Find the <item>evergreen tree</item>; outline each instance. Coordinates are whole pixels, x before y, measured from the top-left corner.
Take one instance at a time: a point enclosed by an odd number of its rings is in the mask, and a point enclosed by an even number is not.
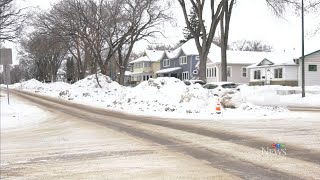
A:
[[[191,26],[194,31],[197,31],[197,29],[199,25],[199,21],[197,15],[196,10],[193,6],[190,11],[189,19],[190,23]],[[193,38],[194,38],[190,30],[186,27],[183,29],[184,39],[180,41],[180,43],[184,43],[189,40]]]

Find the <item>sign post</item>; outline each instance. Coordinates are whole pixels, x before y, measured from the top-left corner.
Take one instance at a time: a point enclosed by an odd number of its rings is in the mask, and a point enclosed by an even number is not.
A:
[[[0,65],[3,65],[5,77],[5,82],[7,86],[7,94],[8,104],[10,104],[9,91],[8,85],[10,80],[10,73],[9,66],[7,65],[12,64],[12,49],[3,48],[5,49],[0,49]]]

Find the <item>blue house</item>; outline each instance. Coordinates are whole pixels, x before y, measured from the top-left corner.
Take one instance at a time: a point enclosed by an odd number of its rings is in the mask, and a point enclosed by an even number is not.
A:
[[[159,77],[173,77],[177,78],[181,80],[186,80],[197,79],[199,70],[198,69],[199,63],[200,63],[197,49],[194,40],[195,39],[191,39],[185,43],[184,44],[173,51],[166,51],[163,56],[160,60],[160,70],[156,72],[158,78]]]

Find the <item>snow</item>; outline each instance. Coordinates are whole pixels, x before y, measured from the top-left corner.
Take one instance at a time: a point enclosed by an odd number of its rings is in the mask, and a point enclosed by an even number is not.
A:
[[[240,96],[243,102],[247,102],[251,103],[255,105],[266,106],[275,106],[288,107],[292,106],[292,107],[296,106],[307,107],[320,107],[320,86],[306,86],[306,97],[301,99],[301,94],[297,94],[281,95],[277,94],[277,91],[285,91],[292,90],[296,92],[296,93],[300,93],[300,87],[293,87],[273,85],[271,86],[253,86],[242,85],[240,88]]]
[[[182,70],[182,68],[180,67],[175,67],[173,68],[168,68],[160,70],[155,73],[160,74],[173,72],[178,70]]]
[[[130,64],[134,63],[143,62],[150,61],[150,60],[147,56],[143,56],[141,57],[140,57],[130,62]]]
[[[284,89],[288,87],[274,86],[257,87],[241,86],[241,91],[234,94],[229,94],[231,101],[237,109],[222,109],[222,115],[215,114],[216,102],[216,98],[213,94],[225,95],[228,91],[217,91],[204,89],[201,85],[197,84],[186,85],[180,80],[175,78],[161,77],[143,82],[134,88],[122,86],[116,82],[112,81],[109,77],[99,74],[98,78],[102,88],[98,86],[95,75],[89,76],[73,84],[69,84],[61,82],[47,84],[32,80],[10,86],[14,88],[29,91],[41,94],[60,98],[78,103],[109,109],[110,110],[133,114],[175,118],[200,119],[225,118],[253,117],[274,118],[293,116],[298,116],[293,112],[289,112],[286,106],[295,104],[300,105],[306,104],[315,106],[319,106],[319,94],[307,94],[307,99],[301,99],[297,94],[285,96],[277,95],[276,91],[282,88]],[[310,87],[308,90],[320,91],[320,87]]]
[[[143,62],[155,62],[160,60],[163,56],[165,52],[164,51],[150,50],[146,50],[145,53],[145,55],[134,60],[130,62],[130,64],[134,63]]]
[[[152,50],[145,50],[146,56],[149,57],[150,60],[153,61],[159,61],[163,56],[164,55],[164,51]]]
[[[46,119],[47,113],[39,108],[38,107],[27,104],[22,101],[18,101],[18,100],[11,97],[10,100],[10,106],[9,104],[8,106],[6,93],[3,91],[1,91],[1,99],[0,97],[1,105],[1,131],[6,130],[14,130],[24,128],[33,127],[38,125]],[[29,86],[32,81],[34,83],[37,82],[32,80],[29,84]]]

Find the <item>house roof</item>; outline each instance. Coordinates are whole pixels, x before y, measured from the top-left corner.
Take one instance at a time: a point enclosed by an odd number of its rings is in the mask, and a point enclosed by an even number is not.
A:
[[[180,67],[176,67],[172,68],[168,68],[157,71],[156,74],[161,74],[168,73],[180,70],[182,70],[182,68]]]
[[[134,63],[143,62],[154,62],[158,61],[163,57],[164,51],[152,50],[145,50],[145,55],[134,60],[130,62],[130,64]]]
[[[318,50],[313,52],[312,52],[306,55],[304,55],[304,57],[311,56],[312,55],[320,52],[320,50]],[[303,57],[298,58],[301,59]]]
[[[293,55],[289,53],[271,52],[273,53],[267,53],[265,57],[259,60],[255,63],[247,67],[248,68],[262,67],[273,66],[289,66],[296,65],[296,63],[294,61],[294,55]],[[265,62],[270,62],[268,63],[263,63]]]
[[[227,63],[230,64],[246,64],[248,65],[256,63],[258,61],[262,60],[267,57],[273,56],[272,53],[273,52],[265,52],[245,51],[239,51],[227,50]],[[212,63],[221,63],[221,50],[219,46],[214,45],[214,47],[210,49],[210,51],[208,55],[208,60],[209,58]]]
[[[189,40],[179,47],[173,51],[166,51],[167,57],[171,59],[173,58],[177,58],[182,52],[186,55],[188,56],[189,55],[197,55],[199,54],[197,49],[196,44],[194,39],[191,39]]]
[[[162,57],[164,53],[164,51],[152,50],[145,50],[146,57],[147,56],[148,56],[150,60],[151,61],[159,61]]]

